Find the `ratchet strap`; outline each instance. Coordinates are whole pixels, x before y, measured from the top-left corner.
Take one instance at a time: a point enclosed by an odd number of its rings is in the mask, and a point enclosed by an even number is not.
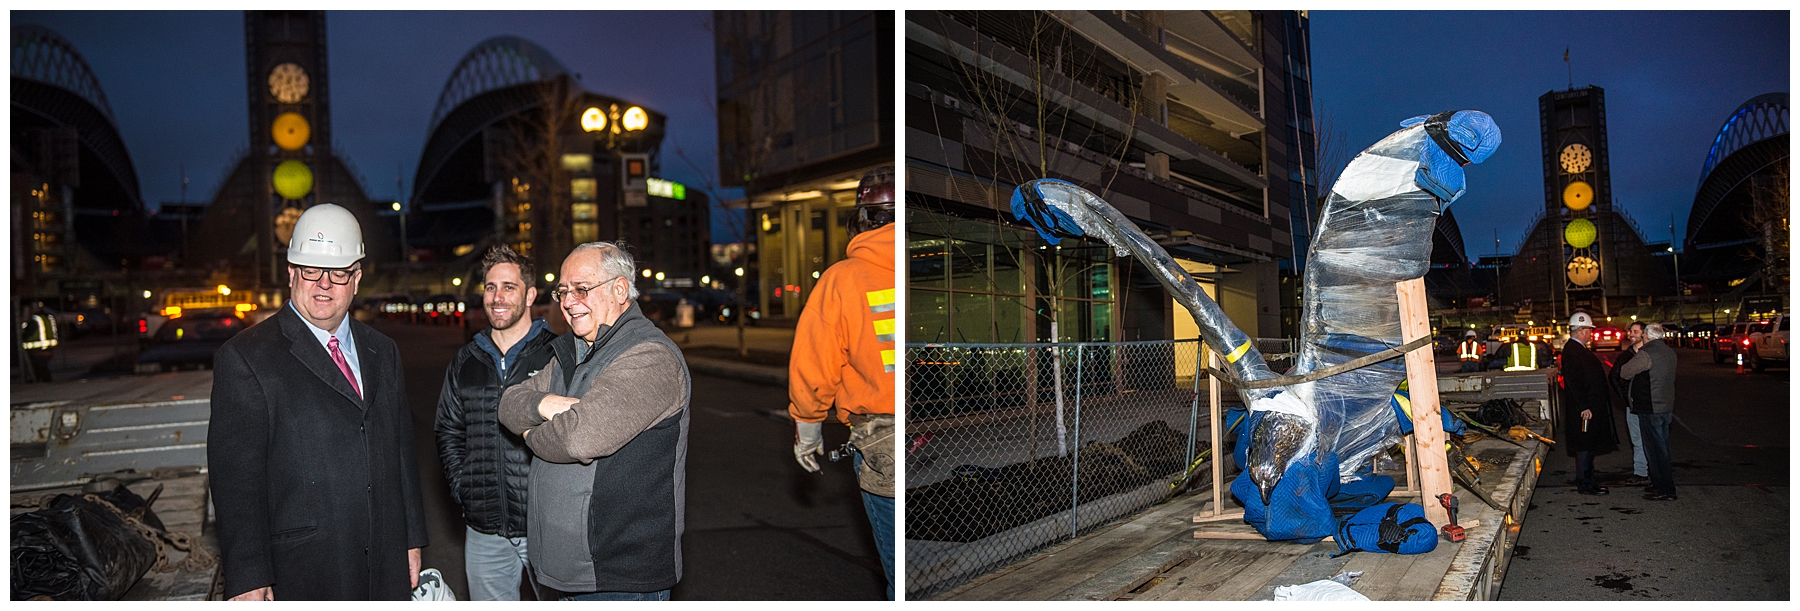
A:
[[[1362,356],[1347,362],[1295,376],[1286,376],[1248,381],[1240,380],[1231,374],[1208,366],[1204,370],[1212,377],[1224,380],[1241,389],[1255,389],[1290,386],[1321,379],[1395,358],[1417,349],[1430,345],[1432,341],[1431,335],[1426,335],[1400,346]]]

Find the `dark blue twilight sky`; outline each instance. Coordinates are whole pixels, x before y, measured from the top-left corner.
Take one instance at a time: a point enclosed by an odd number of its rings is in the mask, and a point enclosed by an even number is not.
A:
[[[696,187],[717,182],[714,64],[709,12],[517,12],[333,11],[326,17],[335,145],[364,177],[371,199],[397,198],[396,175],[403,176],[408,192],[438,96],[459,60],[479,42],[497,35],[517,35],[545,48],[580,78],[586,90],[630,100],[669,115],[660,176]],[[93,69],[113,109],[137,173],[144,199],[150,207],[181,198],[181,165],[189,175],[188,201],[207,201],[228,172],[233,153],[249,144],[242,12],[13,11],[11,23],[45,25],[71,42]],[[724,240],[729,234],[715,206],[714,233]]]
[[[1315,103],[1322,126],[1328,120],[1348,142],[1341,164],[1398,127],[1398,122],[1414,115],[1471,108],[1492,114],[1503,133],[1503,144],[1490,160],[1467,168],[1468,192],[1452,206],[1471,258],[1493,254],[1496,230],[1502,254],[1514,253],[1533,216],[1544,207],[1537,98],[1548,91],[1568,89],[1570,78],[1562,53],[1569,49],[1575,87],[1594,85],[1605,89],[1615,203],[1637,221],[1650,242],[1668,240],[1671,212],[1678,236],[1684,230],[1709,146],[1728,117],[1746,100],[1766,92],[1789,92],[1790,52],[1788,12],[1633,11],[1510,12],[1311,11]]]

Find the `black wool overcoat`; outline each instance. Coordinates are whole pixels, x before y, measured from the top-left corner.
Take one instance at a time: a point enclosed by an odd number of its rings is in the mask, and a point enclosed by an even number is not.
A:
[[[1579,342],[1571,339],[1565,344],[1561,358],[1561,372],[1563,383],[1561,404],[1564,420],[1562,427],[1565,439],[1565,451],[1572,454],[1579,451],[1608,452],[1616,448],[1618,441],[1614,422],[1607,370],[1601,360]],[[1590,409],[1592,417],[1584,433],[1580,413]]]
[[[280,313],[230,339],[217,351],[207,451],[226,597],[271,585],[276,600],[406,600],[411,597],[407,550],[428,544],[411,416],[406,403],[400,357],[395,342],[364,324],[347,317],[360,361],[363,398],[359,397],[304,320],[286,303]]]

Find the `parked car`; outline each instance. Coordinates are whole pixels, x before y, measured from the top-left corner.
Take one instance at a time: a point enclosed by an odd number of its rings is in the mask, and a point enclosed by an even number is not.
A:
[[[1660,324],[1665,332],[1664,343],[1671,347],[1679,347],[1680,343],[1679,341],[1683,332],[1683,327],[1677,323],[1671,322],[1665,322],[1652,324]]]
[[[161,325],[148,341],[138,356],[136,367],[137,373],[151,373],[192,367],[211,368],[215,351],[224,343],[250,325],[234,314],[218,312],[200,312],[171,319]]]
[[[1788,332],[1788,320],[1785,315],[1777,315],[1773,320],[1762,322],[1751,328],[1750,333],[1742,343],[1746,360],[1745,364],[1757,372],[1763,372],[1770,363],[1785,367],[1788,360],[1787,348]]]
[[[1711,348],[1714,364],[1721,364],[1734,357],[1738,350],[1738,345],[1744,335],[1744,330],[1750,323],[1739,322],[1721,326],[1716,331],[1712,339]]]
[[[1713,323],[1707,322],[1691,324],[1684,329],[1680,345],[1687,348],[1710,348],[1713,334],[1717,326]]]
[[[82,309],[76,313],[72,336],[79,337],[99,333],[107,333],[113,331],[113,318],[109,308],[96,307]]]
[[[463,299],[449,294],[438,294],[427,297],[419,307],[419,322],[436,325],[449,324],[459,326],[463,324],[463,316],[466,306]]]
[[[1593,349],[1597,350],[1604,349],[1618,350],[1624,337],[1624,333],[1621,329],[1613,327],[1597,328],[1593,336]]]

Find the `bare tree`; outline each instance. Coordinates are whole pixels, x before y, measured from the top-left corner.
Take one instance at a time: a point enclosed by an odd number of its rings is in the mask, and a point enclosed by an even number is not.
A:
[[[1101,70],[1099,53],[1075,53],[1078,33],[1047,11],[971,11],[963,14],[972,21],[1003,20],[1024,28],[1014,39],[1020,47],[1009,47],[982,36],[974,40],[973,56],[953,57],[958,80],[969,107],[965,109],[981,126],[988,144],[983,161],[997,181],[1014,184],[1063,174],[1096,153],[1113,171],[1106,174],[1097,194],[1107,197],[1112,182],[1124,166],[1134,165],[1124,158],[1130,149],[1140,115],[1162,115],[1159,103],[1144,99],[1133,82],[1106,77]],[[1100,263],[1061,256],[1061,246],[1052,249],[1015,251],[1045,270],[1046,283],[1039,297],[1048,299],[1050,307],[1031,307],[1032,312],[1061,329],[1060,308],[1056,306],[1067,278],[1078,277]],[[1110,138],[1099,126],[1089,124],[1070,106],[1059,101],[1073,98],[1081,88],[1088,88],[1132,110],[1124,130]],[[1018,53],[1030,60],[1029,83],[1017,84],[986,68],[995,53]],[[926,18],[948,21],[952,18],[939,11]],[[925,227],[941,235],[950,235],[948,228]],[[1019,269],[1031,269],[1025,260],[1014,260]],[[1001,330],[991,327],[988,335],[996,338]],[[992,274],[985,268],[974,273]]]
[[[565,74],[533,83],[529,87],[537,108],[490,132],[499,154],[493,155],[500,175],[506,179],[504,187],[509,193],[509,204],[496,212],[495,243],[504,243],[508,234],[507,222],[509,218],[530,224],[533,244],[560,243],[557,239],[572,231],[572,214],[566,191],[557,187],[568,184],[569,171],[562,167],[562,159],[581,136],[570,129],[578,120],[584,108],[580,92],[569,75]],[[540,256],[536,247],[520,254],[536,259],[540,267],[547,267],[551,260]]]
[[[1099,54],[1069,26],[1049,11],[972,11],[960,13],[978,31],[989,22],[1020,28],[1004,44],[987,35],[975,37],[972,50],[952,56],[964,111],[981,126],[982,134],[969,134],[966,140],[986,139],[981,160],[997,182],[1019,184],[1035,179],[1070,175],[1083,162],[1103,165],[1098,195],[1105,198],[1118,174],[1134,164],[1126,159],[1141,115],[1162,118],[1162,100],[1147,99],[1128,73],[1123,79],[1104,71]],[[1066,256],[1062,245],[1047,249],[999,249],[991,256],[1010,258],[1010,267],[1045,280],[1026,296],[1030,318],[1049,322],[1054,343],[1067,333],[1063,305],[1070,282],[1085,277],[1103,263],[1092,258]],[[1113,133],[1081,116],[1065,100],[1077,98],[1084,88],[1127,107],[1129,116],[1121,133]],[[1025,55],[1030,70],[1027,83],[1017,83],[990,69],[997,56]],[[1068,445],[1062,410],[1061,358],[1053,357],[1058,455],[1067,454]],[[1028,410],[1035,415],[1039,408],[1038,363],[1027,359],[1025,377]],[[958,247],[953,228],[929,223],[909,226],[950,238],[945,247],[954,255]],[[969,271],[984,276],[988,286],[997,285],[992,265]],[[1034,415],[1028,460],[1035,462],[1038,420]],[[990,317],[987,338],[1000,338],[999,317]],[[948,26],[955,18],[941,11],[926,16]],[[1006,201],[1006,194],[989,194],[989,201]],[[965,341],[951,325],[951,341]]]
[[[1789,250],[1789,167],[1785,159],[1777,164],[1771,176],[1755,178],[1752,183],[1750,208],[1741,214],[1749,234],[1756,240],[1756,248],[1750,250],[1750,257],[1758,263],[1763,293],[1768,293],[1772,287],[1786,287],[1789,276],[1788,254]]]
[[[718,204],[741,243],[735,262],[747,272],[736,283],[736,325],[738,329],[738,353],[740,357],[748,356],[747,341],[749,254],[754,237],[749,190],[764,173],[775,151],[778,139],[792,139],[795,128],[796,103],[810,103],[818,90],[794,84],[792,74],[782,78],[770,78],[766,58],[773,56],[775,29],[745,22],[726,28],[709,13],[699,26],[714,38],[717,61],[727,62],[734,71],[751,70],[751,75],[737,75],[742,81],[734,84],[740,90],[729,93],[720,90],[717,98],[703,101],[714,112],[720,125],[719,160],[711,169],[703,167],[678,148],[677,155],[704,180],[699,188]],[[744,188],[745,202],[743,215],[732,214],[722,206],[730,200],[723,196],[726,188]]]

